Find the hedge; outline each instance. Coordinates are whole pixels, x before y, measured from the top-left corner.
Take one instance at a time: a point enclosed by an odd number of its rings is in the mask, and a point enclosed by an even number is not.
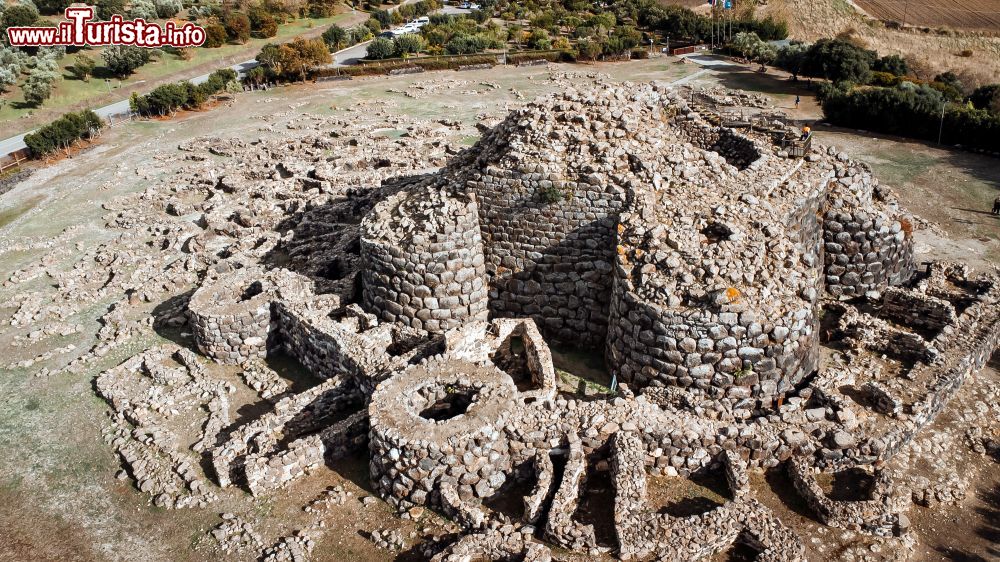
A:
[[[163,116],[182,108],[195,109],[199,107],[212,95],[225,90],[227,84],[237,78],[237,74],[231,67],[214,71],[206,81],[198,85],[185,81],[166,84],[156,88],[146,95],[133,94],[130,100],[130,107],[132,111],[144,116],[155,115]]]
[[[385,59],[376,61],[364,61],[357,65],[345,67],[327,67],[313,70],[312,78],[324,78],[334,76],[354,76],[386,74],[391,71],[400,69],[418,67],[429,71],[455,69],[466,66],[484,64],[497,65],[502,59],[502,55],[497,53],[471,55],[444,55],[438,56]],[[571,62],[575,59],[571,52],[552,50],[548,51],[523,51],[507,54],[507,64],[517,64],[523,62],[542,59],[554,62]]]
[[[78,140],[91,138],[93,133],[103,128],[104,124],[100,117],[90,109],[78,112],[68,113],[40,128],[36,132],[25,135],[24,141],[32,158],[39,158],[60,149],[68,148],[72,143]]]
[[[822,106],[826,120],[837,125],[890,134],[936,141],[940,130],[942,142],[994,152],[1000,152],[1000,115],[989,111],[960,104],[949,103],[939,91],[927,85],[916,85],[905,82],[897,86],[891,87],[866,86],[849,89],[825,86],[821,90]],[[942,106],[944,111],[942,128]]]

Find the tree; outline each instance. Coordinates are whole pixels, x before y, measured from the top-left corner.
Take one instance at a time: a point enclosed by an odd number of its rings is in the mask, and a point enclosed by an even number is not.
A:
[[[73,2],[73,0],[35,0],[35,6],[37,7],[37,11],[43,14],[50,15],[58,15],[63,13],[66,7],[70,6]]]
[[[85,138],[90,138],[104,126],[103,122],[93,111],[87,110],[76,113],[68,113],[48,124],[41,127],[33,133],[25,135],[24,140],[32,157],[38,158],[59,149],[68,148],[74,141]]]
[[[96,17],[100,20],[108,21],[114,15],[124,15],[126,11],[126,4],[125,0],[98,0],[94,3],[96,10]]]
[[[594,61],[602,54],[603,48],[600,42],[590,39],[580,39],[577,44],[578,57],[583,60],[589,60]]]
[[[76,79],[84,81],[89,81],[90,77],[93,73],[96,63],[92,57],[82,53],[78,53],[74,60],[74,64],[69,66],[68,69]]]
[[[381,37],[377,37],[367,46],[366,58],[376,60],[391,58],[395,52],[395,46],[391,40]]]
[[[149,51],[143,48],[131,46],[110,46],[103,51],[102,56],[109,71],[118,76],[127,76],[131,74],[140,67],[149,62],[150,58]]]
[[[141,18],[147,20],[154,20],[157,16],[157,10],[155,5],[152,0],[132,0],[129,10],[129,15],[135,19]]]
[[[157,16],[160,18],[170,18],[176,16],[183,8],[182,0],[154,0]]]
[[[346,45],[348,33],[345,29],[333,23],[328,29],[323,32],[322,37],[328,48],[332,51],[336,51],[345,47]]]
[[[11,47],[5,47],[0,44],[0,91],[4,91],[9,87],[16,83],[27,63],[28,56],[24,52],[17,48]]]
[[[28,5],[14,5],[6,8],[0,16],[0,29],[6,37],[6,29],[10,27],[16,27],[29,26],[33,24],[38,20],[39,14],[37,10],[32,6]]]
[[[757,62],[767,62],[774,59],[776,55],[775,49],[768,43],[764,41],[754,32],[740,32],[735,35],[731,44],[733,48],[739,51],[744,57]]]
[[[703,40],[711,35],[711,24],[707,17],[698,15],[689,9],[678,6],[673,5],[665,7],[656,27],[660,32],[672,38],[681,39],[689,39],[695,41]]]
[[[244,45],[250,38],[251,24],[247,15],[239,12],[230,12],[225,19],[225,26],[228,36]]]
[[[887,72],[896,76],[904,76],[909,73],[909,69],[905,60],[898,55],[889,55],[879,58],[872,67],[873,71]]]
[[[800,43],[792,43],[782,47],[777,51],[774,64],[779,67],[789,72],[797,78],[801,71],[808,49],[807,45]]]
[[[416,54],[426,49],[427,43],[419,34],[405,34],[398,37],[394,38],[393,42],[394,46],[394,55],[397,57],[404,57],[411,54]]]
[[[50,71],[46,70],[35,69],[30,72],[26,81],[22,86],[22,90],[24,97],[26,103],[35,107],[39,106],[47,99],[51,96],[52,83],[58,75]]]
[[[834,82],[848,81],[860,84],[867,83],[870,78],[871,66],[876,58],[876,52],[860,48],[846,41],[839,39],[820,39],[809,48],[804,61],[802,70],[804,74],[826,78]]]
[[[547,32],[542,29],[534,29],[528,37],[528,46],[537,50],[546,50],[551,48],[551,41]]]
[[[218,23],[212,23],[205,26],[205,33],[206,37],[202,46],[208,48],[216,48],[220,47],[226,43],[228,39],[228,35],[225,27]]]
[[[279,45],[266,45],[256,59],[276,76],[288,80],[300,79],[305,80],[309,71],[317,66],[328,63],[332,60],[328,49],[321,39],[306,40],[301,38],[297,38],[290,42]]]

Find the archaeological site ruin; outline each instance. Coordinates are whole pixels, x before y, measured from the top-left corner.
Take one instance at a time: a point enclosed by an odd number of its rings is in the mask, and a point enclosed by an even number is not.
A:
[[[429,126],[407,138],[358,143],[353,133],[314,132],[285,140],[203,138],[180,146],[185,174],[154,184],[127,204],[107,203],[109,221],[121,228],[154,223],[164,270],[149,284],[115,279],[122,255],[99,255],[124,293],[119,313],[131,302],[159,303],[147,322],[177,342],[141,350],[97,377],[94,388],[111,408],[106,439],[122,461],[123,475],[160,508],[210,507],[225,488],[241,488],[256,497],[275,494],[352,454],[367,455],[370,489],[404,518],[431,511],[452,521],[455,532],[425,545],[421,555],[436,561],[589,559],[698,560],[738,547],[763,561],[805,560],[807,540],[752,491],[751,476],[765,469],[782,470],[804,511],[827,527],[878,537],[904,537],[911,529],[905,506],[910,500],[889,465],[1000,346],[1000,277],[953,263],[917,262],[912,232],[920,225],[865,165],[814,141],[800,157],[787,148],[799,132],[766,117],[728,114],[722,94],[653,83],[605,84],[541,97],[482,127],[481,139],[462,151],[445,150]],[[602,389],[568,390],[552,357],[554,348],[589,350],[602,358],[610,378]],[[718,482],[719,501],[699,508],[663,504],[653,482]],[[231,407],[235,387],[205,374],[209,364],[233,370],[255,394],[253,411]],[[315,546],[306,532],[263,550],[264,560],[299,560]],[[191,451],[167,427],[169,419],[204,410]],[[270,362],[279,356],[295,362],[322,382],[308,386],[281,377]],[[234,517],[224,518],[216,538],[260,542]],[[108,350],[131,325],[112,311],[102,321]],[[374,541],[393,545],[402,537],[374,532]]]

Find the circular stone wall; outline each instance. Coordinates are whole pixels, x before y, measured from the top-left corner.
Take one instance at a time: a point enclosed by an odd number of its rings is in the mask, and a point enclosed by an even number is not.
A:
[[[239,272],[216,279],[208,280],[192,295],[188,305],[189,318],[195,343],[202,354],[223,363],[238,364],[256,358],[262,358],[266,356],[272,332],[272,310],[271,303],[273,296],[266,280],[261,279],[259,272]]]
[[[434,333],[440,333],[472,320],[486,320],[488,313],[488,289],[486,285],[483,246],[479,228],[477,207],[474,197],[447,195],[435,189],[419,189],[413,192],[401,192],[378,204],[362,221],[361,253],[363,261],[364,303],[384,321],[398,322]]]
[[[815,314],[807,307],[778,318],[765,319],[752,312],[718,312],[702,309],[675,310],[644,300],[633,292],[627,279],[616,277],[612,298],[611,323],[607,347],[608,360],[623,381],[638,387],[666,385],[700,389],[711,397],[729,400],[731,406],[745,408],[744,399],[768,400],[784,394],[817,368],[819,345]]]
[[[510,468],[509,447],[503,432],[516,390],[509,377],[494,367],[457,360],[436,359],[412,367],[379,385],[373,394],[369,408],[370,420],[370,472],[374,488],[386,500],[400,507],[411,505],[440,505],[439,486],[446,481],[454,486],[462,499],[490,496],[502,485]]]

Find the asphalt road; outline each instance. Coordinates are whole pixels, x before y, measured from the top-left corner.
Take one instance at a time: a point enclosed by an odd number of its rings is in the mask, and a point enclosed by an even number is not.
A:
[[[332,66],[344,66],[355,64],[366,55],[368,41],[334,53]],[[96,114],[105,119],[128,113],[130,108],[129,100],[125,99],[93,110]],[[26,148],[23,137],[34,130],[0,141],[0,157],[6,156],[16,151]],[[258,64],[256,60],[249,60],[234,65],[231,67],[241,75]],[[469,11],[446,5],[440,12],[447,14],[469,13]],[[189,79],[194,85],[207,81],[210,74],[205,74]],[[402,4],[408,4],[418,0],[405,0]],[[397,5],[389,10],[399,9]]]

